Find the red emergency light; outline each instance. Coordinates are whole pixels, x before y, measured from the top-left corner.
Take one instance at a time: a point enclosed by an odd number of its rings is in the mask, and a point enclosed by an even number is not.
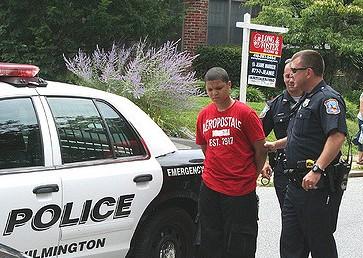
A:
[[[38,73],[40,69],[37,66],[33,65],[25,64],[5,63],[0,63],[0,76],[3,77],[35,77]]]

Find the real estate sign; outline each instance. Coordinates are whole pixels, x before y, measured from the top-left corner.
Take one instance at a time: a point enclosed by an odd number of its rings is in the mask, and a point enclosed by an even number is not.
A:
[[[269,87],[275,87],[278,68],[278,65],[281,58],[282,50],[282,43],[283,39],[281,35],[270,33],[263,32],[259,31],[251,31],[250,37],[248,65],[247,80],[248,85],[255,85]]]

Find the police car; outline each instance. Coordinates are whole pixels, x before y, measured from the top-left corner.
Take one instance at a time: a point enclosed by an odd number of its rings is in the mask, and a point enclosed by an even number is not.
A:
[[[38,258],[49,257],[174,257],[185,258],[192,257],[198,194],[204,158],[200,150],[178,150],[164,132],[138,107],[125,98],[90,88],[43,80],[37,76],[40,68],[30,65],[0,63],[0,198],[1,202],[0,217],[0,242],[19,250],[29,256]]]

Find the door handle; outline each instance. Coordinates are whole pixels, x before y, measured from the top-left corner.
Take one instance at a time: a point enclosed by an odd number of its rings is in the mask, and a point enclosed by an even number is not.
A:
[[[153,177],[151,174],[144,174],[142,175],[141,175],[134,177],[133,181],[136,183],[151,181],[152,181]]]
[[[189,162],[192,163],[203,163],[204,161],[204,159],[190,159]]]
[[[56,184],[47,184],[49,185],[44,185],[38,186],[33,189],[33,193],[36,194],[41,194],[45,193],[58,192],[59,190],[59,186]]]

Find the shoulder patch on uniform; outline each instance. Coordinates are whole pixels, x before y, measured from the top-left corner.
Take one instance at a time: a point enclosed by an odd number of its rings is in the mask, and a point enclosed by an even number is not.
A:
[[[324,103],[326,110],[327,114],[339,114],[340,112],[340,108],[337,100],[335,99],[327,99],[329,100],[325,100]]]
[[[270,106],[266,104],[264,108],[261,112],[259,116],[260,119],[261,117],[261,119],[265,117],[266,113],[270,110]]]

